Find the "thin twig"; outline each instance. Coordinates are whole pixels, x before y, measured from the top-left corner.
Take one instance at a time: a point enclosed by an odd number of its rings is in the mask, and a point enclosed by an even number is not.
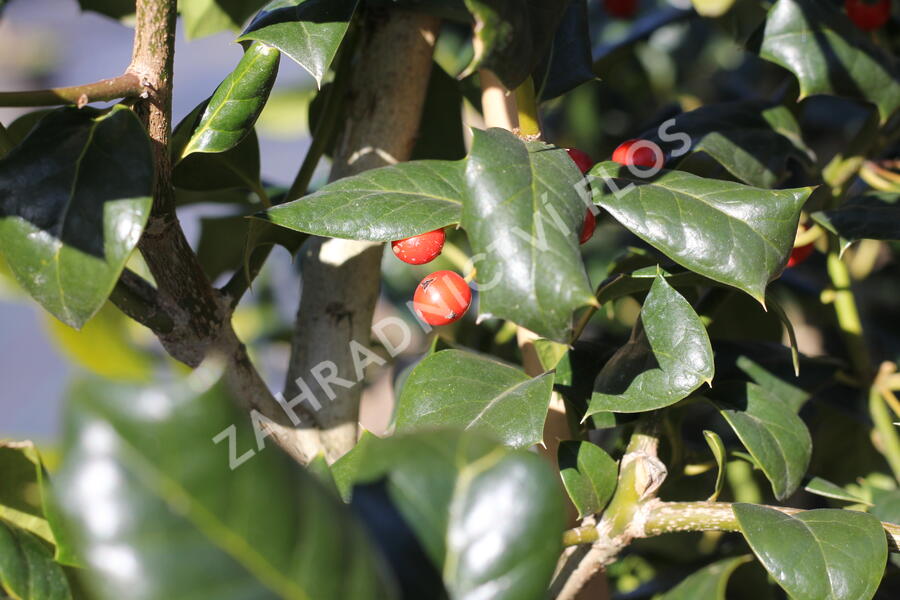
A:
[[[52,106],[68,104],[75,104],[80,107],[92,102],[111,101],[124,98],[138,97],[147,92],[145,85],[137,74],[132,72],[127,72],[119,76],[83,85],[36,90],[5,92],[0,92],[0,106],[11,107],[23,107]]]

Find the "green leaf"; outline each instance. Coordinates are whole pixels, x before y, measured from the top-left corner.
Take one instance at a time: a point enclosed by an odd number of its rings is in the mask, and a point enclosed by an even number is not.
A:
[[[818,211],[811,214],[812,219],[827,230],[840,236],[842,252],[852,243],[862,239],[891,240],[900,240],[900,194],[871,192],[850,200],[839,208],[825,211]]]
[[[792,408],[767,389],[753,383],[746,383],[732,386],[719,385],[713,397],[720,412],[769,480],[777,500],[786,500],[799,486],[810,462],[812,443],[808,429]]]
[[[331,472],[342,499],[346,502],[350,501],[352,489],[358,468],[370,446],[380,439],[369,431],[363,429],[356,445],[331,465]]]
[[[494,72],[506,87],[511,90],[523,83],[530,75],[549,49],[568,4],[568,0],[530,0],[526,3],[519,0],[464,0],[475,21],[475,55],[465,73],[471,73],[479,69],[488,69]]]
[[[135,0],[78,0],[83,11],[93,11],[106,16],[119,20],[131,17],[135,14]]]
[[[664,269],[657,264],[626,273],[618,273],[610,277],[598,287],[597,298],[601,305],[625,296],[640,294],[649,291],[658,275],[662,276],[671,287],[676,288],[705,287],[722,285],[718,283],[677,265]]]
[[[319,452],[307,466],[308,470],[317,477],[320,482],[325,488],[334,493],[335,497],[340,497],[340,492],[337,486],[331,469],[326,460],[324,453]]]
[[[772,577],[794,600],[867,600],[873,597],[880,582],[887,558],[886,536],[878,519],[869,514],[847,510],[825,509],[805,511],[792,516],[767,507],[740,503],[734,505],[733,510],[742,531],[754,553]]]
[[[131,339],[129,327],[131,320],[111,303],[107,302],[101,309],[82,329],[77,331],[50,317],[46,319],[49,334],[66,356],[75,363],[91,372],[108,379],[127,381],[148,381],[152,374],[154,362],[151,354],[138,348]]]
[[[350,22],[359,0],[273,0],[259,12],[237,41],[257,40],[274,47],[294,60],[314,77],[319,87],[347,32]]]
[[[705,382],[710,383],[714,374],[714,360],[709,338],[700,319],[688,302],[669,285],[662,276],[657,276],[644,302],[639,319],[628,342],[611,357],[597,376],[586,416],[605,411],[622,412],[643,412],[668,406],[686,397]]]
[[[814,477],[805,485],[804,490],[810,493],[827,498],[853,503],[871,504],[865,500],[849,492],[845,489],[827,480],[820,477]]]
[[[766,295],[766,301],[767,307],[771,309],[772,313],[780,320],[787,335],[789,340],[793,367],[795,375],[799,375],[800,366],[799,349],[795,331],[792,323],[779,302],[774,299],[771,295]]]
[[[744,555],[721,560],[706,566],[690,575],[676,586],[664,594],[659,600],[726,600],[726,590],[729,578],[738,567],[752,560],[749,555]]]
[[[487,434],[509,446],[524,448],[542,441],[544,423],[552,392],[553,376],[548,373],[532,379],[520,370],[469,352],[446,350],[429,356],[416,366],[404,384],[396,407],[396,430],[401,432],[424,428],[449,427],[477,431]]]
[[[250,133],[268,98],[277,74],[280,55],[279,51],[263,43],[253,43],[246,51],[236,68],[226,77],[213,94],[191,136],[179,157],[183,159],[194,152],[215,153],[225,152],[235,147]]]
[[[541,457],[526,451],[508,449],[472,432],[432,431],[377,440],[369,447],[357,472],[356,483],[386,480],[387,494],[415,533],[437,570],[441,572],[450,597],[460,599],[482,598],[488,589],[492,600],[538,600],[544,598],[560,552],[565,511],[556,476]]]
[[[534,340],[533,345],[541,365],[545,372],[555,369],[559,363],[569,350],[568,345],[540,338]]]
[[[462,162],[428,161],[416,161],[374,169],[330,183],[311,195],[274,207],[256,216],[286,228],[321,236],[376,241],[389,241],[401,239],[450,225],[459,221],[465,185]]]
[[[803,143],[799,125],[790,111],[785,107],[754,100],[710,105],[676,116],[666,127],[646,132],[642,137],[658,144],[668,157],[667,167],[703,174],[701,156],[707,156],[723,167],[730,175],[747,184],[763,188],[774,187],[788,176],[788,160],[795,159],[806,165],[811,165],[815,155]],[[694,170],[695,163],[701,170]]]
[[[65,574],[61,566],[53,560],[52,554],[48,547],[35,535],[0,518],[0,587],[17,600],[70,600],[72,596]]]
[[[707,500],[711,502],[716,501],[724,486],[724,481],[727,456],[727,452],[723,442],[718,434],[709,430],[703,430],[703,436],[713,455],[717,466],[717,474],[714,491]]]
[[[581,194],[583,178],[564,150],[537,143],[525,144],[510,132],[500,129],[485,130],[475,130],[470,155],[466,163],[467,196],[464,205],[461,223],[472,245],[479,295],[479,318],[496,317],[510,320],[553,341],[569,343],[573,310],[596,302],[581,259],[578,238],[587,208]]]
[[[200,38],[226,30],[239,30],[245,23],[249,17],[265,4],[266,0],[179,0],[178,5],[183,19],[186,38],[191,39]],[[134,0],[130,0],[133,12]]]
[[[154,169],[149,141],[139,119],[129,110],[120,107],[106,114],[89,108],[79,109],[72,107],[57,110],[43,118],[22,143],[0,161],[0,249],[20,285],[46,309],[67,325],[80,328],[103,306],[140,237],[150,211]]]
[[[579,513],[579,518],[601,512],[611,498],[616,487],[618,472],[618,464],[604,450],[592,443],[585,441],[565,440],[560,443],[558,453],[558,462],[561,476],[565,489]]]
[[[827,94],[853,98],[876,104],[883,123],[900,107],[900,84],[896,60],[871,42],[869,36],[857,28],[847,16],[834,5],[816,0],[778,0],[768,12],[759,56],[791,71],[799,79],[801,99],[812,95]]]
[[[713,280],[739,288],[763,303],[765,286],[782,271],[793,246],[801,208],[811,192],[811,188],[780,190],[766,190],[729,182],[707,179],[683,172],[663,170],[652,178],[636,176],[627,168],[612,162],[603,162],[592,168],[591,176],[603,180],[592,185],[595,201],[625,227],[681,265]]]
[[[546,101],[562,95],[582,84],[595,78],[592,68],[591,45],[587,0],[571,0],[568,5],[548,51],[536,68],[532,76],[539,101]]]
[[[0,517],[14,525],[36,535],[55,546],[55,560],[63,564],[76,566],[80,564],[77,558],[71,541],[65,529],[56,503],[52,495],[49,476],[36,447],[29,441],[22,442],[0,442],[0,470],[3,474],[3,486],[0,486]]]
[[[411,155],[412,160],[432,159],[447,160],[459,160],[465,157],[466,152],[463,134],[464,129],[462,119],[463,96],[459,82],[444,71],[437,63],[433,63],[416,140]]]
[[[206,363],[185,382],[157,388],[111,385],[94,379],[76,384],[65,419],[63,458],[57,480],[60,500],[87,560],[86,577],[97,599],[205,598],[395,598],[380,559],[359,524],[337,498],[258,431],[266,421],[252,421],[220,383],[215,383],[222,369]]]
[[[377,7],[382,9],[400,7],[411,10],[428,13],[442,18],[465,23],[471,23],[471,16],[463,0],[367,0],[366,4],[371,7]]]

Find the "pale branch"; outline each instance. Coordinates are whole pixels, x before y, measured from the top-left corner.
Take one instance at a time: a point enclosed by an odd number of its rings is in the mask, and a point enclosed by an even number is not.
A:
[[[345,120],[342,133],[336,144],[330,180],[334,180],[369,169],[409,159],[417,136],[428,83],[439,20],[429,15],[398,9],[370,15],[362,23],[343,113]],[[346,379],[354,374],[354,353],[351,341],[368,346],[374,307],[379,294],[382,245],[366,242],[316,238],[309,241],[301,255],[302,293],[291,345],[291,352],[284,396],[291,399],[298,393],[297,378],[308,380],[313,370],[324,365],[332,366],[336,376]],[[314,420],[316,429],[306,431],[331,462],[352,448],[357,442],[359,405],[363,384],[359,382],[350,388],[336,387],[316,412],[306,411],[303,415]]]
[[[24,107],[53,106],[69,104],[74,104],[80,107],[92,102],[111,101],[126,98],[136,98],[147,92],[144,82],[139,75],[133,72],[127,72],[119,76],[83,85],[36,90],[0,92],[0,106],[9,107]]]
[[[739,532],[740,528],[731,503],[723,502],[664,502],[656,500],[645,507],[646,512],[643,529],[637,537],[652,537],[668,533],[685,532],[718,531]],[[563,538],[564,545],[594,544],[600,542],[602,533],[597,527],[586,526],[571,529],[565,532]],[[893,552],[900,552],[900,525],[882,521],[889,548]],[[765,507],[790,515],[802,513],[804,509],[776,506]]]

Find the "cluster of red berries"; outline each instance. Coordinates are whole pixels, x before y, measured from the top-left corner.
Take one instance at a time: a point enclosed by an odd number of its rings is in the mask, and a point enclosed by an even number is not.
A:
[[[457,273],[445,270],[430,273],[419,283],[414,294],[414,310],[420,319],[433,326],[445,325],[454,322],[463,316],[471,303],[471,291],[466,281]],[[429,263],[441,254],[446,237],[444,229],[438,229],[433,231],[391,242],[392,250],[399,259],[409,264],[418,265]]]
[[[889,19],[891,14],[891,0],[845,0],[845,9],[849,17],[855,24],[859,28],[865,31],[872,31],[883,27]]]
[[[606,12],[611,16],[623,19],[629,19],[633,17],[637,10],[638,0],[604,0],[603,5]]]
[[[418,285],[415,292],[413,306],[418,317],[430,325],[437,326],[453,323],[464,315],[471,303],[471,291],[465,279],[453,271],[441,270],[429,274]],[[447,236],[442,228],[430,232],[391,242],[392,251],[397,258],[409,264],[418,265],[429,263],[441,254]],[[641,167],[654,167],[657,162],[657,154],[651,144],[638,144],[639,139],[625,141],[614,151],[612,159],[622,165],[633,165]],[[589,171],[594,163],[590,156],[581,150],[570,148],[566,151],[584,175]],[[596,227],[596,219],[590,207],[586,212],[579,238],[581,244],[586,243],[592,236]]]

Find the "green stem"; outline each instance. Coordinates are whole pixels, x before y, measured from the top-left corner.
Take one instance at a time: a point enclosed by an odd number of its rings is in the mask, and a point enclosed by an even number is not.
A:
[[[829,237],[829,251],[827,257],[827,268],[834,290],[833,301],[840,331],[843,337],[855,371],[860,381],[864,385],[871,380],[871,363],[854,294],[851,287],[852,283],[848,267],[840,257],[838,248],[840,242],[832,233]]]
[[[15,145],[15,144],[12,138],[5,127],[0,122],[0,158],[6,155]]]
[[[539,115],[533,79],[529,76],[515,91],[516,105],[517,103],[519,135],[523,137],[536,138],[540,137],[541,133]]]
[[[881,452],[885,457],[896,479],[900,482],[900,436],[877,386],[873,385],[869,391],[869,411],[877,434]]]
[[[0,92],[0,106],[15,107],[51,106],[69,104],[75,104],[80,107],[92,102],[109,101],[131,97],[138,97],[146,91],[140,77],[133,73],[128,72],[120,76],[84,85],[48,89],[10,92]]]

